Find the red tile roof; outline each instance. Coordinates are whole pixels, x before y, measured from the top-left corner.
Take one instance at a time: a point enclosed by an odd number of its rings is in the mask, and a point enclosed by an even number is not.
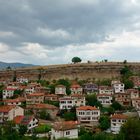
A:
[[[14,122],[17,124],[19,124],[28,125],[33,118],[33,116],[17,116],[14,118]]]
[[[100,110],[94,106],[95,107],[91,106],[81,106],[76,109],[77,110]]]
[[[66,88],[65,87],[64,85],[58,85],[56,87]]]
[[[78,84],[75,84],[71,85],[71,88],[80,88],[82,87]]]
[[[8,112],[16,106],[11,105],[11,106],[4,105],[6,106],[0,106],[0,112]]]
[[[81,97],[81,98],[85,96],[78,94],[74,94],[70,96],[73,97]]]
[[[14,119],[15,124],[20,124],[22,120],[24,117],[25,116],[16,116]]]
[[[42,93],[33,93],[31,94],[26,95],[28,96],[44,96],[46,94]]]
[[[126,115],[120,114],[115,114],[111,116],[111,119],[127,119],[128,117]]]
[[[26,101],[26,99],[21,97],[15,99],[11,99],[5,100],[3,102],[9,103],[14,102],[22,102]]]
[[[44,96],[48,97],[60,97],[58,95],[54,94],[48,94]]]
[[[61,121],[63,122],[58,122],[54,123],[53,128],[58,131],[63,131],[67,130],[76,129],[77,128],[79,123],[76,121]]]

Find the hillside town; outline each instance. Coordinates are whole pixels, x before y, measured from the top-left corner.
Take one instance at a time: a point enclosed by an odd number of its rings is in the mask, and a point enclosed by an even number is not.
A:
[[[0,121],[1,131],[7,127],[8,125],[13,131],[17,131],[21,134],[27,137],[31,137],[44,138],[50,140],[61,139],[65,138],[72,139],[80,139],[80,137],[88,133],[88,134],[97,135],[101,133],[104,133],[113,137],[118,136],[124,125],[127,121],[132,119],[136,120],[140,118],[140,77],[132,73],[127,66],[123,66],[125,67],[120,71],[121,76],[119,78],[111,79],[95,79],[94,77],[90,79],[84,80],[77,79],[73,80],[65,79],[61,79],[50,81],[40,79],[36,81],[31,81],[26,77],[21,76],[19,77],[13,77],[13,81],[0,81]]]

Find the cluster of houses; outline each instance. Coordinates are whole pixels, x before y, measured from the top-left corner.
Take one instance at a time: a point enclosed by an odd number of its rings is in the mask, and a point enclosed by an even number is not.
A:
[[[54,124],[51,131],[51,138],[56,139],[61,137],[76,138],[78,137],[78,131],[80,126],[84,126],[85,128],[90,129],[98,126],[101,113],[100,109],[94,106],[87,106],[85,97],[86,95],[95,94],[97,95],[97,99],[104,107],[108,107],[112,104],[113,98],[123,106],[127,107],[132,106],[136,109],[140,117],[140,96],[139,92],[138,87],[140,87],[140,78],[136,77],[131,77],[135,85],[133,89],[125,90],[125,85],[117,80],[111,82],[111,86],[99,86],[93,83],[87,83],[82,86],[76,83],[71,85],[70,89],[72,94],[68,95],[66,93],[66,87],[63,85],[57,85],[55,88],[55,93],[50,95],[50,89],[42,86],[37,83],[28,83],[28,78],[19,77],[16,82],[11,82],[7,84],[5,82],[5,87],[2,93],[2,101],[0,101],[4,104],[0,106],[0,123],[3,123],[7,121],[13,120],[17,126],[20,124],[26,125],[28,130],[29,131],[38,126],[39,120],[36,116],[43,110],[46,110],[54,121]],[[111,133],[118,134],[122,125],[127,121],[127,116],[123,114],[113,114],[110,116],[111,128]],[[56,121],[58,111],[66,109],[67,110],[71,110],[74,106],[76,109],[77,121]],[[24,91],[17,98],[13,98],[16,90]],[[59,102],[59,107],[50,104],[46,104],[45,101]],[[32,115],[28,116],[25,113],[32,110]],[[26,85],[22,83],[27,83]]]

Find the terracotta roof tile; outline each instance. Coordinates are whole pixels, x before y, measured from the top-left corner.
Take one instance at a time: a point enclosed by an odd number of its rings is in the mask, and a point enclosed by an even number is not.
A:
[[[76,129],[77,128],[79,123],[76,121],[61,121],[63,122],[58,122],[54,123],[53,128],[58,131],[58,130],[61,131],[67,130]]]
[[[31,94],[26,95],[28,96],[44,96],[46,94],[42,93],[33,93]]]
[[[11,105],[11,106],[4,105],[6,106],[0,106],[0,112],[8,112],[16,106]]]
[[[77,110],[100,110],[94,106],[95,107],[91,106],[81,106],[76,109]]]
[[[120,114],[115,114],[111,116],[111,119],[127,119],[128,117],[126,115]]]

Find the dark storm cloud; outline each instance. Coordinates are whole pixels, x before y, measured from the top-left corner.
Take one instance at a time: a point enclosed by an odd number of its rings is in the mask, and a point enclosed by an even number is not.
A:
[[[104,40],[111,33],[116,32],[120,32],[125,29],[130,28],[138,15],[137,15],[139,7],[129,5],[130,0],[108,0],[110,1],[102,0],[79,0],[75,1],[59,0],[41,0],[37,1],[33,0],[3,0],[5,1],[0,0],[0,30],[4,32],[12,32],[13,36],[0,37],[1,42],[14,46],[19,47],[22,42],[35,42],[52,47],[62,46],[70,44],[85,44],[91,42],[100,42]]]

